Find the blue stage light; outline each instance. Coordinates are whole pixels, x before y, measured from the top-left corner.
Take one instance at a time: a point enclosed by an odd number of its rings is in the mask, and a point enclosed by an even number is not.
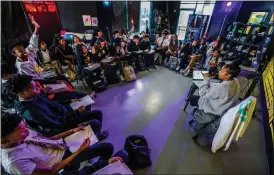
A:
[[[110,6],[110,1],[103,1],[103,5],[106,7]]]

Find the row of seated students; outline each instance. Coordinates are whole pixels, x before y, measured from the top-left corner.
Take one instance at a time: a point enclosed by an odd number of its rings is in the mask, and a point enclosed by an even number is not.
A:
[[[12,52],[17,58],[16,65],[1,64],[1,71],[2,85],[1,92],[2,105],[1,116],[1,158],[2,166],[7,173],[12,174],[57,174],[60,170],[65,169],[64,174],[90,174],[103,167],[111,163],[118,161],[126,161],[127,156],[126,152],[121,151],[112,158],[114,148],[112,144],[100,142],[90,146],[90,138],[85,139],[79,149],[75,153],[70,152],[63,138],[84,129],[85,125],[89,125],[92,129],[99,140],[103,140],[109,136],[108,130],[102,131],[102,127],[103,115],[101,111],[97,110],[90,111],[90,109],[82,106],[74,111],[68,104],[86,95],[75,91],[67,79],[45,79],[39,75],[37,68],[40,68],[34,58],[38,43],[38,34],[40,26],[36,22],[32,16],[30,16],[31,22],[35,29],[30,41],[30,45],[25,49],[21,46],[17,45],[12,48]],[[52,84],[55,83],[66,83],[68,87],[66,92],[55,94],[50,93],[50,89],[44,87],[43,84]],[[88,167],[78,170],[79,164],[84,161],[89,160],[96,157],[100,157],[97,162]],[[8,108],[14,108],[16,113],[4,112],[3,107]]]

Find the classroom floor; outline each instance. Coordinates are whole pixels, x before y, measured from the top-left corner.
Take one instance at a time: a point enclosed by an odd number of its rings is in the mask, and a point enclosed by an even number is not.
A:
[[[145,136],[151,149],[152,166],[146,169],[135,171],[135,173],[142,174],[166,174],[170,173],[175,174],[266,174],[267,167],[266,160],[262,122],[259,115],[253,118],[248,127],[243,137],[237,142],[232,144],[227,152],[219,151],[215,154],[211,152],[211,146],[209,141],[200,138],[199,144],[192,141],[193,131],[188,124],[190,117],[183,109],[186,96],[192,82],[191,78],[182,76],[182,75],[159,66],[157,70],[146,71],[138,74],[138,80],[134,82],[128,83],[122,82],[97,95],[96,103],[93,105],[93,109],[98,109],[102,110],[104,115],[103,122],[103,128],[109,130],[110,134],[106,141],[113,143],[116,151],[123,148],[126,137],[132,134],[140,134]],[[81,83],[75,85],[78,91],[86,92]]]

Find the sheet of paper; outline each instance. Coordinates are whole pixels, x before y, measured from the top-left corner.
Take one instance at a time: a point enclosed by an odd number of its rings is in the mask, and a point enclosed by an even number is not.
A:
[[[94,133],[90,125],[87,126],[83,129],[85,130],[81,130],[64,138],[65,141],[69,148],[69,149],[72,153],[76,152],[83,143],[86,138],[90,137],[90,145],[92,145],[98,142],[98,139]]]
[[[89,95],[86,95],[86,96],[80,99],[79,100],[72,103],[70,105],[74,111],[75,110],[77,109],[81,106],[85,106],[85,107],[94,103],[94,102]]]
[[[59,91],[58,92],[60,91],[64,91],[68,89],[67,85],[65,83],[61,83],[59,84],[47,84],[43,86],[47,87],[50,86],[51,87],[51,91],[48,92],[52,93]]]
[[[98,63],[94,64],[90,66],[83,68],[90,71],[92,71],[100,67],[100,65],[101,64]]]
[[[193,73],[193,80],[203,80],[204,78],[203,79],[203,74],[208,73],[208,71],[194,70]]]
[[[103,168],[92,174],[95,175],[110,174],[110,175],[117,174],[129,175],[133,175],[133,172],[124,164],[118,161]]]

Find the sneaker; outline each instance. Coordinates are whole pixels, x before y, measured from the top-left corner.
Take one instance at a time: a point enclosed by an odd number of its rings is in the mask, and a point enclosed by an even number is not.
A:
[[[176,71],[179,71],[180,70],[180,66],[177,66]]]
[[[184,76],[188,76],[189,72],[190,74],[190,69],[186,69],[188,70],[184,73]]]
[[[181,70],[178,72],[182,74],[183,73],[183,69],[179,69]]]
[[[103,131],[100,133],[98,137],[99,141],[101,141],[107,138],[109,134],[110,133],[106,130],[104,131]]]

